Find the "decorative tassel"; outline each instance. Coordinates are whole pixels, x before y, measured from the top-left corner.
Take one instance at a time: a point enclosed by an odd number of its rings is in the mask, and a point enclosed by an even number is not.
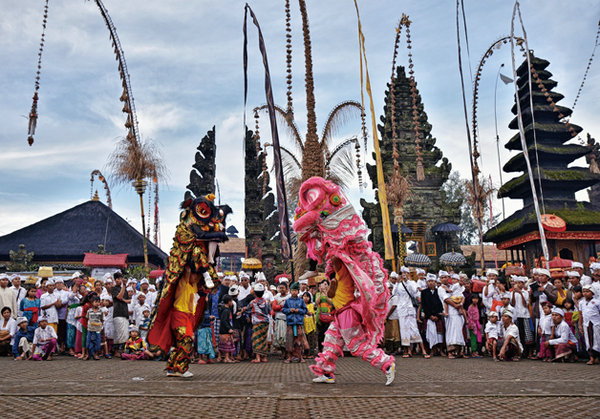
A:
[[[417,160],[416,171],[416,175],[417,181],[421,181],[425,180],[425,176],[423,162],[421,157],[418,157]]]

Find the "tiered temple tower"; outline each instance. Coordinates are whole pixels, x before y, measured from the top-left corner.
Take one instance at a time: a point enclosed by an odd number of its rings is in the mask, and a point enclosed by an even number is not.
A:
[[[600,212],[591,203],[579,202],[574,198],[576,192],[594,185],[600,180],[600,175],[590,171],[589,167],[567,166],[590,152],[590,147],[567,142],[581,132],[583,128],[562,119],[571,115],[571,109],[555,104],[565,97],[554,90],[558,82],[551,79],[552,75],[547,69],[549,61],[530,55],[532,67],[532,96],[535,127],[532,122],[532,110],[530,104],[528,64],[525,60],[517,70],[518,97],[522,111],[527,150],[531,164],[541,212],[559,217],[550,217],[545,233],[551,258],[556,256],[587,262],[589,257],[596,254],[594,241],[600,239]],[[484,235],[484,240],[496,242],[499,248],[511,250],[513,261],[523,262],[530,268],[542,253],[531,188],[519,131],[505,145],[506,149],[520,151],[505,164],[503,170],[508,173],[524,172],[503,185],[498,192],[498,198],[522,199],[523,207]],[[518,130],[518,120],[516,116],[509,124],[510,129]],[[516,99],[511,111],[517,116]]]
[[[435,267],[438,256],[445,252],[453,250],[460,251],[457,234],[437,233],[431,229],[440,223],[450,222],[458,225],[460,221],[460,203],[451,204],[446,202],[445,194],[440,188],[447,179],[451,169],[451,165],[436,144],[436,139],[431,136],[431,127],[417,89],[417,107],[422,149],[421,153],[425,170],[425,180],[416,181],[416,161],[415,134],[412,113],[412,102],[410,82],[403,67],[399,66],[393,79],[386,92],[384,114],[380,118],[383,125],[378,126],[381,138],[380,143],[384,174],[387,182],[393,173],[393,144],[392,117],[396,119],[397,148],[402,175],[409,178],[411,185],[411,194],[405,202],[403,209],[404,225],[413,231],[403,236],[405,240],[413,240],[419,242],[419,252],[429,254]],[[360,204],[364,208],[363,217],[372,231],[371,238],[376,251],[383,255],[383,239],[381,213],[376,192],[376,203],[370,203],[362,199]],[[374,165],[367,164],[367,169],[375,190],[377,186],[376,168]],[[393,117],[391,111],[392,89],[395,94],[395,110]],[[394,236],[400,228],[391,221]],[[390,215],[394,210],[390,205]]]

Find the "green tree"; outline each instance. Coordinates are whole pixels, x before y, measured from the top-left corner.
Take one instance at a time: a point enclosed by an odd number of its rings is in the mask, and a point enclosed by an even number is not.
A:
[[[452,171],[447,180],[441,188],[446,193],[447,201],[451,203],[460,203],[461,217],[459,237],[459,244],[464,245],[470,245],[479,244],[479,237],[477,224],[467,198],[468,194],[466,183],[471,181],[461,178],[459,171]],[[486,230],[490,224],[490,219],[489,204],[487,201],[484,206],[484,213],[483,220],[484,230]],[[499,215],[495,215],[493,220],[495,226]]]

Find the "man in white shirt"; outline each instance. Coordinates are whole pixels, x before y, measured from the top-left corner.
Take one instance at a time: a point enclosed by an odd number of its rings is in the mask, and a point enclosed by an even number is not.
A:
[[[521,342],[520,343],[519,331],[517,327],[513,322],[513,311],[505,309],[502,313],[503,333],[504,339],[499,355],[500,360],[507,361],[519,361],[523,348]]]
[[[546,347],[552,347],[554,354],[553,362],[563,357],[567,357],[577,350],[576,339],[569,326],[564,320],[564,312],[561,308],[555,307],[552,310],[552,321],[554,325],[553,339],[551,339],[545,342]]]
[[[51,278],[46,281],[46,293],[42,294],[40,298],[40,304],[42,316],[45,316],[49,326],[54,329],[55,335],[58,329],[58,309],[62,306],[62,302],[59,295],[55,289],[55,281]]]
[[[390,290],[390,296],[388,300],[388,314],[385,322],[384,331],[384,339],[386,352],[389,354],[395,353],[398,348],[400,341],[399,319],[397,307],[398,307],[398,297],[393,294],[394,284],[388,282],[387,286]]]
[[[21,279],[19,275],[14,274],[9,278],[13,285],[12,289],[15,296],[16,302],[17,316],[22,316],[22,312],[20,309],[20,303],[22,299],[26,297],[27,291],[22,285]]]
[[[12,289],[8,287],[9,277],[5,274],[0,274],[0,308],[7,307],[11,308],[11,317],[16,320],[17,314],[17,307],[15,295]]]
[[[54,293],[56,293],[58,298],[61,302],[61,306],[57,308],[58,322],[58,328],[57,332],[58,340],[58,344],[60,352],[65,352],[67,333],[67,321],[66,323],[68,303],[70,296],[69,297],[70,292],[66,287],[62,278],[55,278],[55,288]]]
[[[240,285],[238,289],[238,300],[240,301],[247,297],[252,291],[252,289],[250,286],[250,280],[249,276],[245,273],[240,273]],[[261,271],[255,275],[257,280],[261,279],[264,275]]]
[[[56,331],[51,327],[49,325],[47,317],[43,316],[39,318],[39,327],[34,331],[33,345],[32,347],[33,355],[31,359],[39,361],[44,360],[52,360],[52,354],[56,351],[57,339]]]
[[[415,282],[408,280],[408,275],[403,271],[402,276],[396,286],[393,294],[396,298],[397,309],[400,331],[400,339],[404,354],[403,357],[407,358],[412,356],[412,344],[415,343],[420,345],[423,355],[429,358],[423,344],[421,336],[417,325],[416,316],[416,308],[413,302],[417,302],[417,296],[420,298]],[[408,269],[404,267],[400,269]]]
[[[515,323],[519,330],[519,332],[521,343],[524,348],[524,352],[523,356],[528,356],[532,348],[535,343],[534,336],[531,326],[530,320],[529,301],[529,293],[525,288],[525,283],[527,282],[528,278],[524,276],[512,276],[515,284],[512,293],[510,293],[510,303],[514,308]]]
[[[591,263],[590,266],[592,281],[591,285],[594,290],[595,298],[598,298],[600,295],[600,263]]]

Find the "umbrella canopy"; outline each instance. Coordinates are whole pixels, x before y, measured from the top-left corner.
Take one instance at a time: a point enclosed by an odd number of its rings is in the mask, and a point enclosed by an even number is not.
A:
[[[454,252],[448,252],[441,255],[439,260],[440,264],[455,267],[461,266],[466,264],[466,258],[462,254]]]
[[[449,222],[445,222],[447,223],[441,223],[436,225],[431,228],[431,231],[435,233],[438,232],[452,232],[461,231],[461,227]]]
[[[412,234],[413,232],[413,230],[408,227],[404,226],[406,225],[401,225],[400,228],[402,234]],[[393,224],[391,227],[392,234],[393,233],[398,233],[398,226],[397,224]]]
[[[431,265],[431,261],[429,257],[423,254],[417,253],[412,253],[405,257],[404,261],[406,266],[413,267],[428,267]]]
[[[248,270],[257,269],[262,269],[262,262],[259,260],[255,258],[246,258],[242,263],[242,269],[250,269]]]

